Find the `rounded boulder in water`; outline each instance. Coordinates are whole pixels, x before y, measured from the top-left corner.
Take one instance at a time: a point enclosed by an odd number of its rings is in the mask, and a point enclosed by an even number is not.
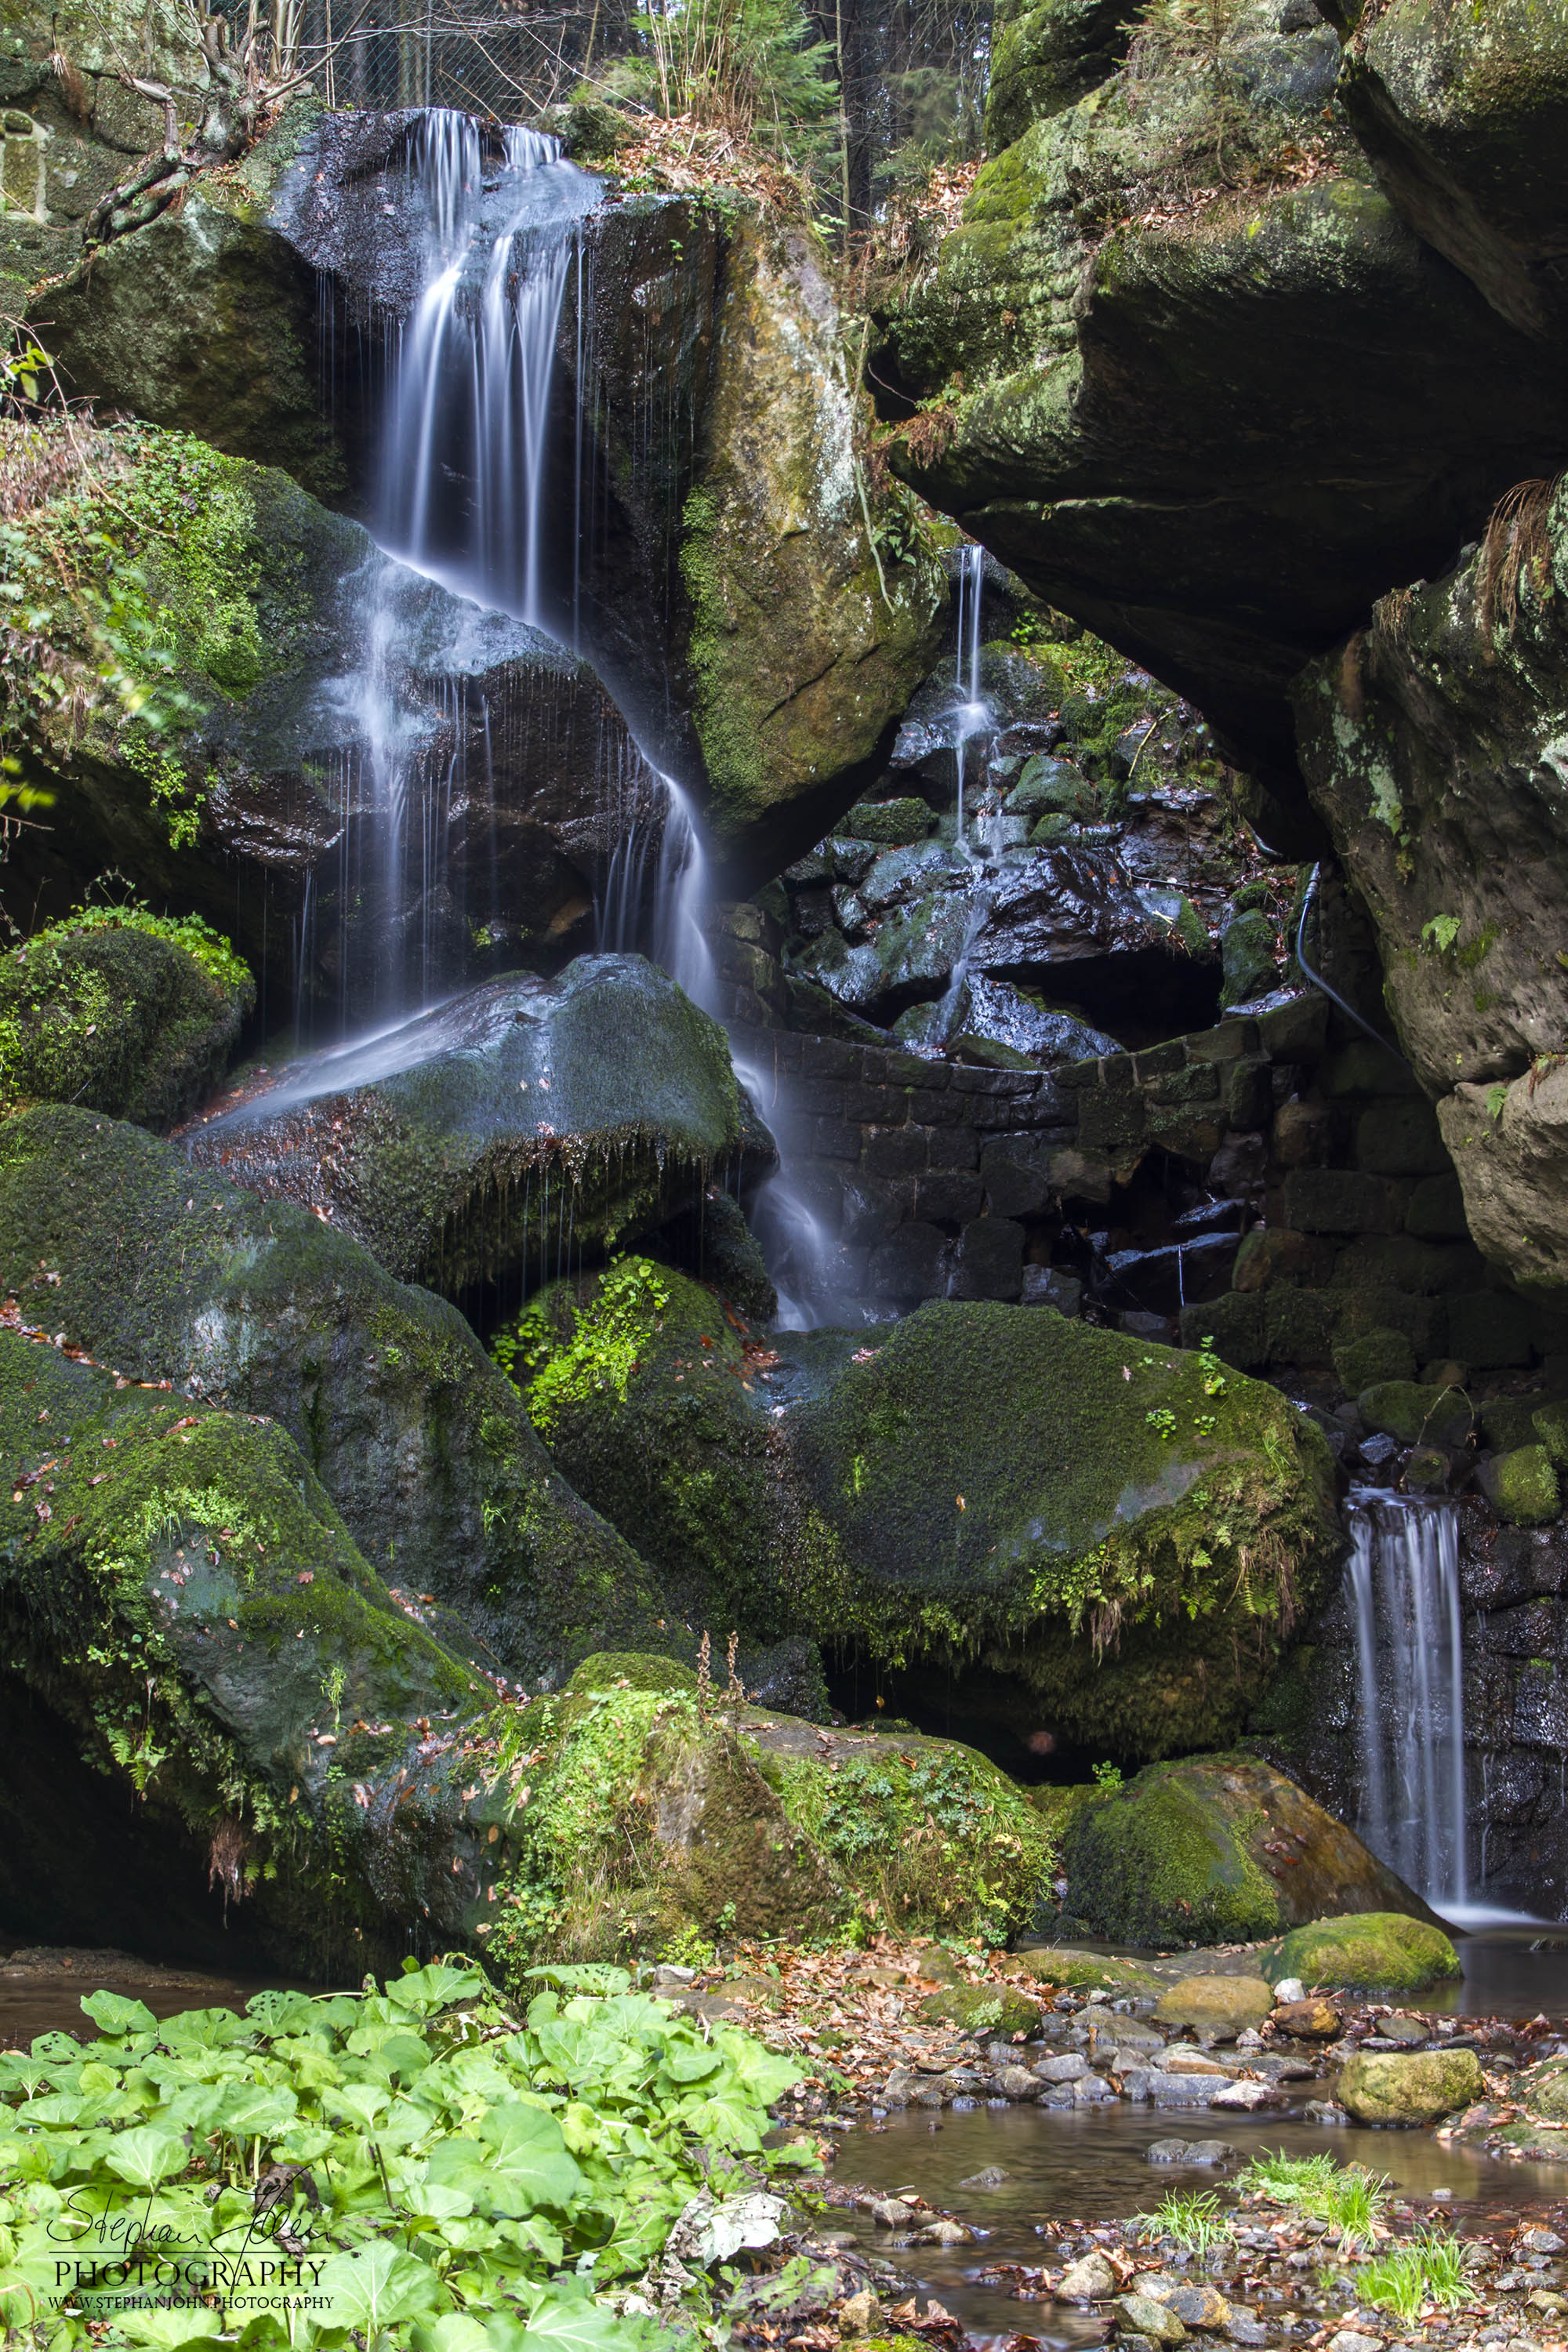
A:
[[[1404,1913],[1386,1911],[1319,1919],[1290,1931],[1263,1959],[1263,1972],[1274,1982],[1291,1976],[1310,1984],[1352,1990],[1411,1993],[1462,1973],[1452,1942],[1439,1926]]]
[[[1485,2096],[1486,2083],[1476,2051],[1461,2049],[1407,2053],[1356,2053],[1342,2068],[1338,2095],[1354,2120],[1372,2124],[1416,2126],[1431,2123],[1458,2111]]]

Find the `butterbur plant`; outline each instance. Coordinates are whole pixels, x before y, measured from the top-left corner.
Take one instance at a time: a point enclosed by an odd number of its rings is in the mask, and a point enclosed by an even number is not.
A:
[[[700,2026],[631,1989],[626,1972],[600,1966],[538,1971],[525,2019],[508,2013],[478,1968],[441,1960],[354,1994],[262,1993],[246,2010],[193,2011],[160,2022],[144,2004],[101,1990],[81,2003],[103,2038],[85,2045],[59,2032],[38,2037],[28,2053],[0,2053],[0,2332],[6,2346],[70,2352],[108,2342],[165,2347],[214,2337],[264,2352],[647,2352],[675,2340],[627,2291],[658,2257],[675,2221],[697,2193],[748,2200],[753,2231],[761,2181],[800,2152],[762,2150],[770,2104],[799,2079],[798,2070],[739,2032]]]

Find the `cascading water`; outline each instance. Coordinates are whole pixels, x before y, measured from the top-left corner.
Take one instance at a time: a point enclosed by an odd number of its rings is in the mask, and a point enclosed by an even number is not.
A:
[[[964,803],[968,747],[971,740],[989,725],[991,714],[981,695],[980,676],[981,622],[984,551],[978,543],[964,545],[961,557],[955,679],[956,845],[962,853],[966,850]]]
[[[1358,1489],[1351,1498],[1352,1549],[1345,1579],[1355,1630],[1358,1689],[1358,1757],[1361,1784],[1360,1833],[1369,1848],[1436,1907],[1450,1914],[1469,1905],[1464,1749],[1464,1693],[1457,1512],[1453,1504]]]

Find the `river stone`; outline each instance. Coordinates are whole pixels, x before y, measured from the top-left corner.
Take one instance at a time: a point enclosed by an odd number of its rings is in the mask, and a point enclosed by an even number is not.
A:
[[[197,1106],[220,1078],[237,1042],[242,1021],[254,1009],[256,991],[250,973],[222,940],[196,927],[160,937],[150,919],[132,910],[117,926],[84,928],[68,920],[37,933],[0,959],[0,1113],[37,1101],[66,1102],[163,1130]]]
[[[1383,1381],[1367,1387],[1356,1397],[1357,1408],[1369,1429],[1387,1434],[1408,1445],[1422,1442],[1445,1446],[1462,1446],[1470,1435],[1474,1417],[1467,1397],[1461,1390],[1435,1388],[1402,1379]]]
[[[1054,2083],[1071,2083],[1088,2076],[1091,2071],[1087,2060],[1079,2053],[1066,2053],[1038,2060],[1034,2066],[1034,2074],[1042,2080]]]
[[[1237,2034],[1262,2022],[1275,2006],[1271,1989],[1262,1977],[1198,1975],[1185,1978],[1161,1996],[1152,2014],[1160,2023],[1194,2029],[1222,2041],[1234,2040]]]
[[[971,2033],[988,2030],[1009,2034],[1036,2029],[1040,2018],[1039,2004],[1007,1986],[986,1983],[979,1985],[956,1984],[940,1989],[921,2000],[917,2013],[924,2021],[953,2024]]]
[[[1149,1767],[1116,1791],[1089,1790],[1077,1801],[1062,1835],[1063,1865],[1068,1881],[1068,1907],[1106,1938],[1157,1946],[1254,1941],[1333,1910],[1407,1910],[1418,1916],[1431,1916],[1423,1902],[1368,1852],[1353,1833],[1277,1769],[1250,1754],[1234,1751]]]
[[[1371,1912],[1350,1916],[1322,1918],[1293,1930],[1262,1958],[1264,1973],[1272,1981],[1289,1975],[1307,1982],[1352,1990],[1378,1990],[1408,1995],[1437,1981],[1458,1978],[1462,1973],[1454,1947],[1441,1928],[1416,1916],[1392,1912]]]
[[[1340,2099],[1355,2120],[1366,2123],[1423,2125],[1466,2107],[1485,2095],[1485,2081],[1476,2051],[1461,2049],[1403,2053],[1355,2053],[1343,2066],[1337,2087]]]
[[[1205,2332],[1227,2332],[1231,2323],[1231,2306],[1216,2288],[1205,2282],[1193,2282],[1178,2285],[1160,2298],[1186,2327]]]
[[[1342,2021],[1340,2012],[1327,2000],[1303,1997],[1282,2003],[1272,2010],[1270,2021],[1279,2032],[1298,2038],[1328,2041],[1339,2032]]]
[[[1181,2319],[1163,2303],[1146,2294],[1133,2292],[1115,2297],[1115,2306],[1124,2327],[1135,2331],[1159,2345],[1174,2345],[1184,2341],[1186,2331]]]
[[[1086,2302],[1104,2299],[1115,2293],[1116,2276],[1105,2256],[1096,2252],[1076,2260],[1064,2270],[1054,2292],[1056,2301]]]
[[[505,1282],[558,1253],[568,1224],[577,1249],[604,1250],[666,1221],[742,1143],[741,1102],[723,1033],[659,970],[637,955],[581,957],[552,982],[521,974],[496,981],[353,1046],[279,1068],[268,1086],[191,1132],[190,1155],[267,1200],[293,1199],[363,1243],[391,1273],[459,1293],[479,1280]]]

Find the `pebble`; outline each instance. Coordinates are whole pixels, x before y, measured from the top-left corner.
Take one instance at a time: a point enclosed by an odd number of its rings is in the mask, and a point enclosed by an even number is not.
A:
[[[1155,2164],[1174,2163],[1203,2167],[1214,2167],[1233,2159],[1237,2153],[1234,2147],[1221,2139],[1188,2140],[1171,2137],[1152,2143],[1146,2151],[1146,2160]]]
[[[1276,2104],[1276,2095],[1270,2085],[1265,2082],[1242,2080],[1226,2083],[1211,2094],[1208,2103],[1214,2108],[1252,2111],[1264,2106]]]
[[[1326,2352],[1382,2352],[1383,2339],[1348,2328],[1340,2330],[1329,2339]]]
[[[1115,2292],[1115,2275],[1104,2256],[1094,2252],[1071,2263],[1063,2273],[1055,2291],[1057,2301],[1087,2302],[1106,2299]]]
[[[1568,2250],[1563,2238],[1548,2228],[1537,2226],[1527,2229],[1521,2235],[1518,2242],[1521,2251],[1541,2254],[1557,2254]]]
[[[1091,2070],[1087,2060],[1076,2052],[1044,2058],[1037,2062],[1032,2071],[1042,2082],[1070,2083],[1089,2075]]]

